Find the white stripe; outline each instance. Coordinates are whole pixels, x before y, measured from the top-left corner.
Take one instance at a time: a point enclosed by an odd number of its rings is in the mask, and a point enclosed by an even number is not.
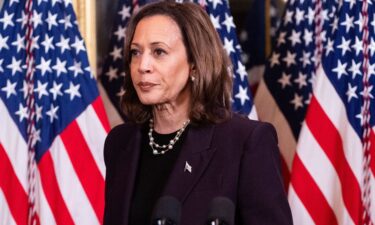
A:
[[[295,193],[294,189],[292,185],[289,185],[288,196],[289,203],[291,207],[293,219],[293,224],[298,225],[313,225],[315,224],[308,212],[296,193]]]
[[[60,136],[57,136],[52,144],[50,151],[57,180],[62,195],[68,209],[72,217],[75,224],[99,224],[99,223],[93,209],[81,184],[76,174]]]
[[[280,150],[281,154],[285,161],[290,172],[292,168],[292,162],[294,157],[296,146],[296,141],[289,125],[283,114],[279,109],[276,103],[265,84],[263,79],[259,85],[257,93],[255,97],[254,101],[258,114],[259,120],[268,122],[272,123],[275,127],[277,132]]]
[[[4,194],[1,188],[0,189],[0,225],[16,225],[16,223],[13,217],[12,216],[9,208]]]
[[[46,197],[44,191],[42,187],[41,179],[39,169],[37,169],[36,176],[37,181],[36,188],[36,193],[35,191],[37,201],[36,202],[36,209],[38,213],[41,225],[48,224],[48,225],[52,225],[56,224],[54,217]],[[44,153],[47,154],[49,153]]]
[[[104,157],[103,152],[105,139],[107,135],[106,131],[92,106],[90,104],[87,108],[76,120],[93,157],[102,175],[104,180],[105,174],[105,170]]]
[[[362,188],[363,171],[362,166],[362,159],[363,155],[361,139],[360,138],[352,127],[348,120],[345,107],[333,86],[324,71],[321,65],[317,72],[316,87],[314,91],[316,98],[335,127],[338,131],[342,140],[345,157],[359,184]]]
[[[371,186],[371,195],[370,193],[371,202],[370,213],[371,219],[374,225],[375,221],[375,178],[373,173],[371,172],[370,184]],[[373,159],[371,160],[375,160],[375,159]],[[373,142],[372,144],[374,144]]]
[[[22,187],[26,194],[28,189],[27,172],[28,150],[26,142],[21,135],[16,124],[15,124],[2,100],[0,98],[0,119],[1,123],[0,132],[0,140],[11,163],[16,175],[22,186]]]
[[[302,162],[312,177],[335,214],[338,222],[338,224],[346,224],[344,225],[354,224],[344,204],[342,193],[342,185],[337,174],[335,169],[326,155],[314,138],[306,123],[304,123],[301,130],[300,137],[300,141],[297,146],[297,152]]]

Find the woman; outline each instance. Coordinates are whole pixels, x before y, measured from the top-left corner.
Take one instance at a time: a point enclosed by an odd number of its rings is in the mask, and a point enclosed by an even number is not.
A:
[[[125,224],[138,225],[149,224],[153,206],[159,197],[167,195],[176,197],[182,204],[181,225],[205,225],[211,200],[218,196],[225,196],[232,200],[236,207],[236,224],[292,224],[291,215],[284,191],[279,169],[279,159],[276,133],[271,125],[243,118],[230,111],[231,85],[230,64],[219,38],[207,14],[196,4],[188,3],[158,2],[145,6],[132,18],[127,28],[125,48],[125,70],[127,75],[124,84],[125,93],[122,100],[123,109],[131,122],[115,127],[108,136],[105,144],[106,182],[106,200],[104,224]]]

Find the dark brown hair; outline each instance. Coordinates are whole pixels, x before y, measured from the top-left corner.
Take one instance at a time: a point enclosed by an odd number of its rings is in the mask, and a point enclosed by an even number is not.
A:
[[[127,27],[125,45],[125,69],[124,94],[121,100],[121,106],[126,116],[131,120],[140,123],[144,122],[152,117],[152,106],[142,104],[138,97],[130,76],[130,64],[131,60],[130,47],[135,31],[137,24],[144,18],[159,15],[164,15],[170,17],[178,26],[181,32],[184,44],[186,49],[189,62],[194,67],[193,74],[195,78],[191,85],[191,105],[189,115],[190,120],[194,123],[218,123],[224,121],[230,117],[231,113],[232,76],[229,70],[232,69],[230,61],[223,47],[220,39],[206,12],[199,5],[192,3],[178,3],[170,1],[162,1],[149,4],[140,9],[131,19]]]

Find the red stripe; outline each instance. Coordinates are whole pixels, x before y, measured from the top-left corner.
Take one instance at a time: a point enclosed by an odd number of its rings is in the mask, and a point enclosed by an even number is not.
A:
[[[375,175],[375,136],[374,129],[371,129],[370,134],[370,151],[371,157],[370,166],[373,174]]]
[[[281,170],[283,178],[285,191],[288,192],[289,185],[290,181],[290,172],[287,166],[285,159],[282,156],[281,159]]]
[[[312,177],[305,167],[297,154],[296,154],[294,158],[291,177],[291,182],[296,193],[309,213],[316,225],[337,225],[338,223],[334,213],[327,201]]]
[[[93,101],[92,105],[95,111],[98,116],[98,117],[101,122],[101,123],[108,134],[110,127],[107,115],[101,98],[99,95],[96,100]]]
[[[43,156],[38,164],[38,166],[40,173],[41,180],[44,192],[48,202],[57,224],[74,224],[73,220],[69,212],[65,202],[62,196],[57,180],[55,172],[51,155],[48,150]]]
[[[339,133],[323,110],[314,95],[310,103],[306,118],[306,123],[317,142],[321,147],[331,162],[337,173],[341,183],[342,192],[344,203],[349,213],[355,224],[361,224],[363,208],[361,201],[361,193],[359,184],[356,179],[354,174],[349,165],[344,154],[343,144]]]
[[[82,134],[76,121],[74,121],[61,133],[61,137],[76,173],[95,212],[101,224],[104,211],[104,180],[84,138],[83,134]]]
[[[11,213],[16,223],[22,225],[27,224],[28,206],[28,200],[27,195],[20,182],[18,179],[5,150],[0,142],[0,187],[3,191],[4,194]]]

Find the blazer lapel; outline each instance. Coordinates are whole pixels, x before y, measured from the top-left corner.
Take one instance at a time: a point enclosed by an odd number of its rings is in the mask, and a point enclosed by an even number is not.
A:
[[[190,127],[187,134],[179,156],[176,162],[164,189],[163,195],[171,195],[179,199],[183,203],[205,170],[216,149],[210,147],[215,125],[209,125],[202,127]]]

